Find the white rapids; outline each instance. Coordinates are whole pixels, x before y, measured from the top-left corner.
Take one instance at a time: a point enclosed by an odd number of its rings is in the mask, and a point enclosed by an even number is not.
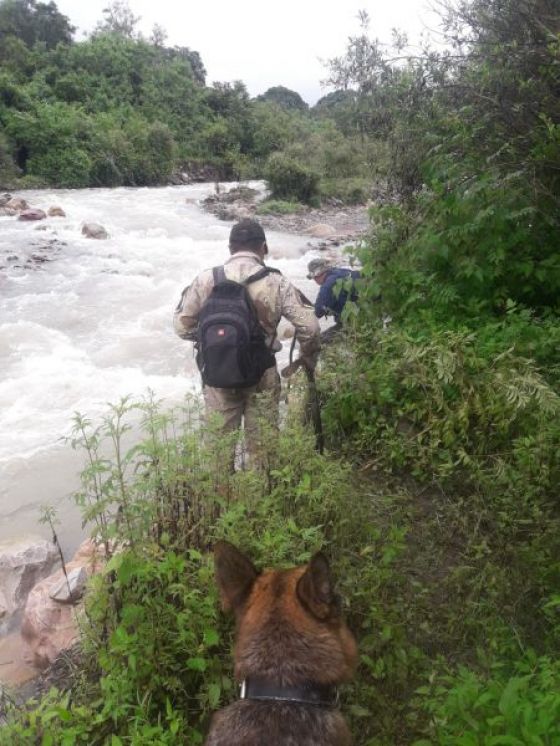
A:
[[[227,255],[227,240],[231,225],[203,211],[196,202],[214,189],[211,183],[192,186],[136,189],[40,190],[22,193],[31,206],[46,210],[54,204],[63,208],[67,217],[53,217],[36,223],[19,221],[14,217],[0,217],[0,540],[29,532],[48,535],[48,530],[37,523],[41,504],[55,505],[61,521],[60,533],[65,550],[72,551],[81,539],[80,516],[70,497],[77,487],[84,454],[76,454],[66,440],[71,431],[73,413],[79,412],[96,422],[108,411],[107,403],[116,403],[126,395],[141,397],[150,390],[169,407],[180,403],[188,392],[199,389],[199,381],[190,346],[174,335],[170,318],[183,288],[199,270],[221,263]],[[312,298],[317,287],[305,278],[309,247],[307,237],[267,232],[271,262]],[[80,232],[84,222],[101,223],[109,233],[109,240],[86,239]],[[286,360],[288,341],[280,356]]]

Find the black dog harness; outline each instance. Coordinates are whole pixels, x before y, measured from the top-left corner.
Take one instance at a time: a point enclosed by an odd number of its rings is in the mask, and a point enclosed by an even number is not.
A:
[[[327,708],[337,708],[339,703],[339,694],[336,686],[319,684],[311,682],[300,686],[282,686],[265,679],[257,677],[251,677],[244,680],[241,685],[240,699],[306,704]]]

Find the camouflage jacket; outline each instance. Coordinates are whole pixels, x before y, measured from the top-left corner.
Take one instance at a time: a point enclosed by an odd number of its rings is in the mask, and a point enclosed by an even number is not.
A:
[[[302,355],[315,360],[320,349],[320,331],[313,307],[307,303],[302,295],[285,277],[277,273],[271,273],[262,279],[248,285],[247,289],[254,304],[261,325],[266,333],[268,345],[274,343],[272,348],[275,352],[281,349],[281,344],[275,339],[277,327],[282,316],[288,319],[295,327]],[[199,274],[183,293],[174,315],[174,329],[181,338],[195,341],[199,311],[210,294],[214,284],[212,269],[208,269]],[[227,279],[241,282],[260,270],[264,265],[255,253],[248,251],[239,251],[232,255],[223,265]]]

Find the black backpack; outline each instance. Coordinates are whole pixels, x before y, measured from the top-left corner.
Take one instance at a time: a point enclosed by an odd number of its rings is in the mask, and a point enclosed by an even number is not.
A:
[[[260,325],[254,305],[246,286],[251,283],[261,279],[271,272],[280,273],[277,269],[265,267],[241,283],[227,279],[223,267],[213,267],[214,286],[208,298],[203,305],[199,313],[197,334],[197,362],[204,385],[220,388],[243,388],[252,386],[258,383],[266,369],[275,365],[275,355],[266,344],[265,332]]]

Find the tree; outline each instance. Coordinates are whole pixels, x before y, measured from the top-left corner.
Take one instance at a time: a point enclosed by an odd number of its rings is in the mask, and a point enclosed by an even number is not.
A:
[[[398,213],[387,211],[386,233],[377,220],[377,239],[387,252],[376,246],[374,273],[383,280],[385,300],[393,284],[397,304],[439,311],[446,319],[451,314],[503,313],[509,304],[526,306],[541,314],[557,307],[560,292],[560,260],[556,240],[560,227],[560,43],[560,9],[557,0],[465,0],[445,8],[443,23],[449,45],[444,51],[423,50],[421,54],[404,52],[398,39],[392,51],[369,37],[365,15],[361,34],[350,39],[346,54],[331,61],[331,84],[355,91],[357,99],[356,120],[363,136],[388,142],[390,157],[387,176],[408,202]]]
[[[170,48],[165,48],[163,51],[168,60],[173,60],[186,61],[190,66],[193,78],[200,86],[204,86],[206,81],[206,70],[199,53],[187,47],[176,47]]]
[[[265,159],[273,152],[280,150],[297,137],[294,122],[294,117],[286,110],[273,103],[267,103],[257,100],[253,107],[254,133],[252,147],[252,153],[256,158]]]
[[[59,12],[54,2],[42,3],[35,0],[3,0],[0,4],[0,39],[9,36],[13,36],[23,41],[29,48],[40,42],[44,43],[47,49],[53,49],[59,43],[68,44],[72,43],[72,36],[76,29],[70,23],[68,18]]]
[[[12,35],[0,36],[0,64],[4,70],[8,70],[15,76],[22,81],[26,80],[36,68],[37,60],[37,55],[34,50],[30,49],[22,39]]]
[[[215,82],[212,87],[206,91],[206,103],[219,121],[227,128],[228,133],[226,139],[232,143],[237,143],[242,154],[251,150],[254,128],[252,114],[252,108],[246,86],[240,81],[235,80],[233,84]],[[221,126],[220,129],[220,140],[224,137]]]
[[[456,6],[446,5],[445,20],[449,39],[458,54],[462,53],[462,62],[458,67],[446,104],[461,112],[462,120],[477,136],[467,141],[471,152],[475,150],[513,170],[517,168],[524,169],[526,178],[537,178],[542,189],[549,195],[558,193],[560,167],[557,131],[560,120],[560,42],[560,6],[556,0],[472,0],[468,3],[463,0]]]
[[[353,104],[356,98],[355,92],[351,90],[338,89],[327,94],[319,99],[313,108],[317,112],[330,112],[342,107],[347,107]]]
[[[283,86],[276,86],[270,88],[262,94],[256,97],[258,101],[274,103],[283,108],[292,110],[305,111],[309,108],[307,103],[301,97],[298,93]]]
[[[354,136],[359,130],[358,122],[356,114],[357,110],[357,95],[355,91],[338,89],[320,98],[312,109],[312,114],[318,118],[325,119],[325,118],[333,120],[342,133],[350,137]]]
[[[135,16],[129,5],[127,0],[113,0],[108,7],[103,9],[104,20],[98,23],[95,33],[114,33],[127,38],[133,39],[136,35],[136,27],[141,17]]]
[[[166,30],[159,24],[157,23],[153,26],[150,38],[150,43],[157,47],[163,48],[167,39],[168,35]]]
[[[13,147],[11,142],[0,126],[0,188],[4,189],[9,188],[9,182],[16,176],[17,170],[13,156]]]

